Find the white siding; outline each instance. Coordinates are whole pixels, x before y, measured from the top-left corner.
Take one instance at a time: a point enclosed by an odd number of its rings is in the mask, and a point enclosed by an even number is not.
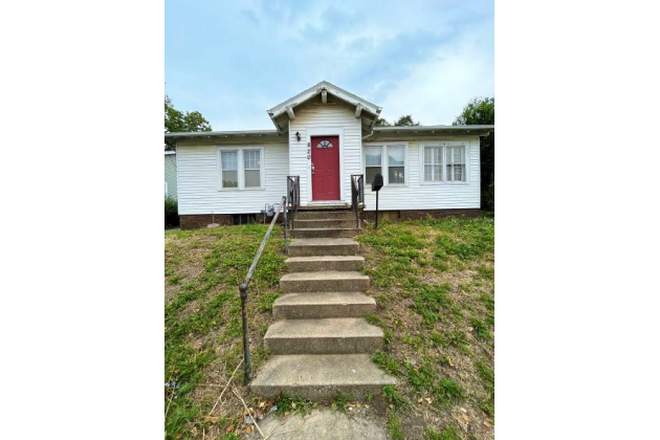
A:
[[[164,156],[165,164],[165,182],[167,183],[168,195],[176,199],[177,197],[177,190],[176,167],[176,154],[168,154]]]
[[[443,209],[480,208],[480,154],[478,137],[454,138],[436,138],[432,140],[442,141],[462,141],[468,143],[466,158],[468,171],[467,182],[432,184],[424,184],[421,177],[422,167],[420,160],[420,144],[432,142],[431,140],[385,141],[378,141],[377,144],[399,144],[403,142],[408,142],[408,152],[406,168],[408,185],[402,186],[385,186],[380,190],[379,199],[379,210],[420,210]],[[367,211],[375,211],[376,205],[376,193],[371,191],[371,182],[365,182],[365,202]],[[365,147],[369,144],[365,140]]]
[[[258,213],[263,210],[266,203],[270,204],[279,203],[286,192],[286,178],[288,174],[288,151],[287,144],[262,144],[248,145],[255,147],[264,147],[264,189],[219,190],[218,147],[213,145],[185,146],[178,145],[177,149],[178,165],[177,171],[178,195],[178,207],[180,215],[206,214]],[[236,146],[244,148],[249,146],[241,144]]]
[[[361,151],[362,139],[360,119],[355,117],[355,111],[346,106],[331,102],[329,97],[327,104],[315,103],[300,109],[296,109],[296,118],[289,123],[289,132],[290,154],[289,163],[290,175],[299,175],[301,184],[301,204],[306,205],[312,200],[312,190],[310,185],[311,175],[311,161],[307,159],[308,153],[307,145],[310,141],[311,136],[324,135],[339,135],[340,141],[340,164],[342,201],[350,203],[351,199],[350,186],[350,174],[362,174],[362,155]],[[295,133],[300,132],[301,142],[297,141]]]

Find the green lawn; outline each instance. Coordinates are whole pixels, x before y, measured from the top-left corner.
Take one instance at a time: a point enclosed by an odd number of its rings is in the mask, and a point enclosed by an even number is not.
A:
[[[368,321],[385,329],[386,348],[373,356],[374,361],[399,379],[396,387],[386,387],[383,394],[363,402],[372,412],[386,418],[392,438],[464,439],[492,437],[494,412],[494,295],[494,223],[492,218],[450,218],[400,222],[381,222],[377,231],[366,225],[358,239],[366,260],[365,272],[372,277],[371,288],[366,292],[377,299],[378,312],[367,317]],[[178,384],[165,387],[166,438],[240,438],[245,429],[242,404],[226,384],[242,358],[240,307],[238,288],[268,227],[261,224],[165,233],[165,382]],[[263,348],[263,336],[272,321],[270,314],[273,302],[279,294],[277,282],[285,271],[282,228],[276,230],[265,250],[250,287],[249,320],[254,373],[268,355]],[[240,396],[256,411],[266,410],[273,404],[252,396],[243,384],[242,365],[231,380]],[[287,398],[279,407],[306,408],[304,401]],[[347,406],[347,396],[337,396],[331,407],[341,409]],[[218,396],[224,389],[226,393],[217,405]]]

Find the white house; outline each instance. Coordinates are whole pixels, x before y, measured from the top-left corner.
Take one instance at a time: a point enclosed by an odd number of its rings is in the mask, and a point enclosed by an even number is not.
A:
[[[176,152],[172,151],[164,151],[164,168],[165,172],[164,189],[165,197],[171,197],[175,199],[177,198],[177,184],[176,161]]]
[[[428,214],[460,213],[473,214],[480,209],[480,137],[494,131],[494,125],[449,126],[374,127],[382,108],[323,80],[318,84],[275,106],[267,112],[277,129],[233,132],[165,133],[166,142],[176,145],[178,207],[182,229],[204,227],[213,221],[228,224],[245,221],[260,215],[266,204],[278,203],[286,193],[288,180],[299,181],[300,205],[303,209],[332,205],[350,207],[352,176],[364,176],[364,215],[369,216],[376,208],[376,193],[371,191],[373,175],[382,174],[384,184],[379,195],[379,211],[386,211],[389,217],[419,217]]]

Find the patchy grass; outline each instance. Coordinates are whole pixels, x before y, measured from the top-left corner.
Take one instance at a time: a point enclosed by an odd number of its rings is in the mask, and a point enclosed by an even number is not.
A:
[[[334,395],[331,405],[331,409],[339,411],[345,413],[350,404],[353,399],[352,396],[342,394],[339,392]]]
[[[220,438],[241,438],[245,428],[243,406],[232,390],[234,386],[243,399],[257,412],[267,410],[275,403],[255,400],[243,384],[242,347],[240,301],[237,287],[243,280],[268,227],[254,224],[245,226],[223,227],[190,231],[167,231],[165,237],[165,383],[175,382],[179,387],[165,387],[165,439]],[[277,294],[279,278],[285,272],[282,229],[276,228],[269,240],[250,284],[248,304],[253,373],[258,368],[267,354],[262,345],[263,336],[271,320],[270,311]],[[221,401],[217,400],[235,371],[232,381]]]
[[[301,416],[305,416],[311,409],[313,405],[311,401],[297,397],[292,397],[283,395],[274,403],[276,408],[275,413],[279,416],[286,416],[293,412],[293,411],[297,411]]]
[[[366,226],[358,238],[365,261],[365,271],[373,279],[367,294],[377,299],[378,311],[366,317],[367,321],[383,328],[387,346],[372,356],[374,362],[398,380],[397,385],[384,387],[382,395],[370,396],[360,410],[382,417],[392,439],[493,439],[494,418],[494,246],[492,218],[449,218],[380,223],[378,231]],[[165,439],[242,438],[249,430],[242,402],[233,394],[234,388],[257,416],[276,406],[279,414],[305,413],[317,405],[296,397],[285,396],[269,401],[254,397],[243,384],[241,324],[238,288],[267,229],[260,224],[187,231],[165,231],[165,382],[177,386],[165,386]],[[277,227],[265,250],[250,286],[248,308],[253,374],[268,355],[263,345],[263,337],[272,320],[272,304],[279,295],[278,280],[285,272],[282,231]],[[351,397],[338,395],[329,406],[345,411]]]
[[[379,311],[367,318],[370,323],[380,326],[390,336],[385,349],[374,354],[372,359],[384,370],[398,379],[397,387],[385,387],[382,395],[374,398],[375,403],[381,398],[391,438],[466,439],[492,439],[494,434],[494,220],[490,218],[455,218],[429,219],[414,221],[382,222],[377,231],[366,226],[358,238],[366,260],[364,272],[370,275],[373,281],[367,293],[377,300]]]

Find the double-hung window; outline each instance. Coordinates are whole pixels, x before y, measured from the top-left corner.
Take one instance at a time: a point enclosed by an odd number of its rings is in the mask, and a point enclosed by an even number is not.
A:
[[[422,174],[424,183],[459,182],[467,182],[466,153],[466,146],[464,143],[450,142],[442,142],[440,143],[433,143],[423,144],[421,148],[422,152]]]
[[[259,147],[244,147],[240,148],[218,148],[219,157],[220,179],[220,189],[260,189],[264,187],[263,182],[264,169],[263,164],[263,148]]]
[[[371,144],[364,147],[365,179],[365,184],[370,185],[375,175],[380,173],[383,177],[383,185],[404,185],[406,182],[407,163],[406,156],[406,145],[402,144],[391,144],[375,145]]]

